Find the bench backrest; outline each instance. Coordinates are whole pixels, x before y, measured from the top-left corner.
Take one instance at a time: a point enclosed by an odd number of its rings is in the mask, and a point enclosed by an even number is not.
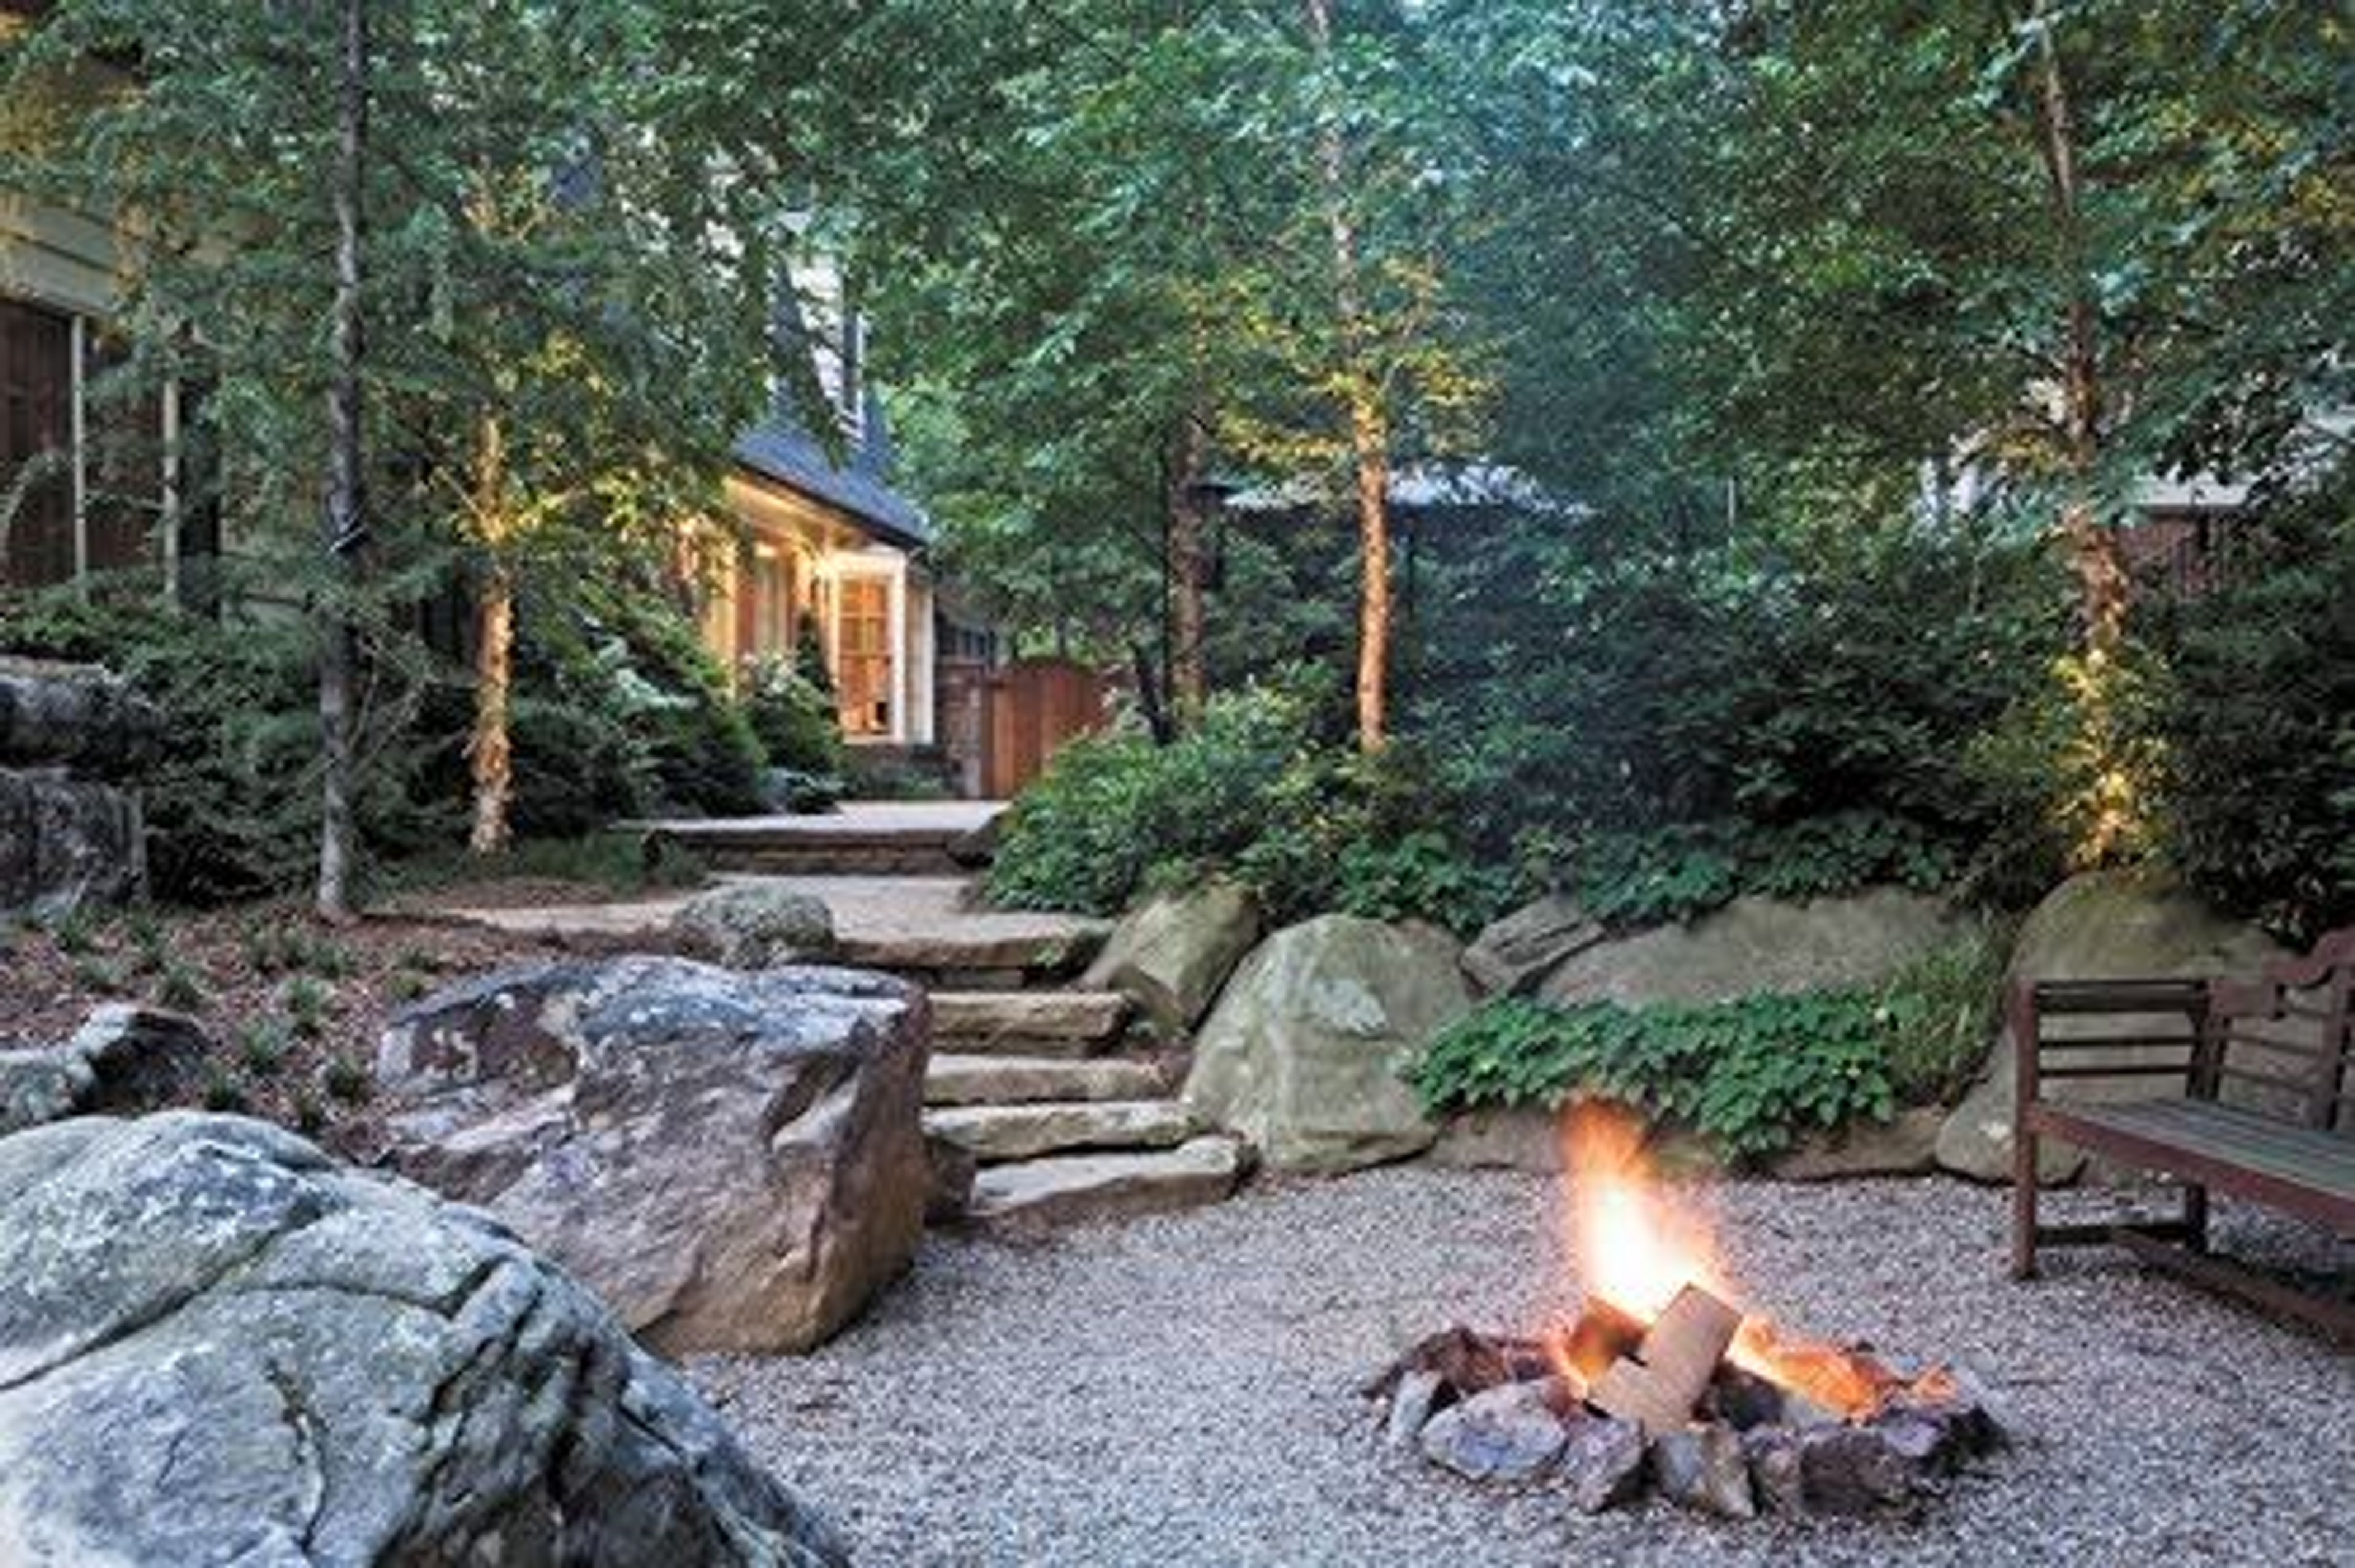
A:
[[[2193,1068],[2192,1093],[2212,1098],[2230,1086],[2237,1098],[2254,1098],[2288,1120],[2320,1129],[2355,1125],[2355,926],[2326,934],[2307,956],[2269,965],[2260,977],[2224,977],[2211,984],[2200,1051]]]

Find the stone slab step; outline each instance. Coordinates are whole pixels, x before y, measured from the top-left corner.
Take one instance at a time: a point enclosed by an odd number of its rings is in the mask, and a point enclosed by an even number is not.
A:
[[[936,1108],[924,1114],[924,1131],[971,1151],[983,1165],[1027,1159],[1042,1155],[1075,1149],[1144,1149],[1170,1147],[1183,1143],[1194,1129],[1190,1116],[1180,1101],[1166,1099],[964,1105]]]
[[[925,1104],[939,1106],[1149,1099],[1165,1093],[1167,1087],[1151,1063],[1124,1058],[1071,1059],[1052,1057],[935,1052],[931,1059],[925,1081]]]
[[[1119,993],[1075,991],[936,990],[931,995],[935,1048],[955,1053],[1038,1056],[1084,1056],[1112,1044],[1123,1032],[1130,1008],[1127,999]]]
[[[1184,1210],[1222,1200],[1233,1192],[1246,1170],[1241,1145],[1231,1137],[1205,1134],[1169,1150],[1146,1153],[1069,1154],[990,1167],[978,1172],[966,1208],[966,1220],[987,1228],[1018,1231]]]
[[[841,944],[841,961],[853,966],[880,969],[960,990],[956,976],[1017,974],[1025,984],[1052,983],[1082,969],[1104,939],[1105,929],[1092,925],[1054,933],[1023,932],[994,933],[978,922],[972,935],[951,931],[904,933],[846,934]]]

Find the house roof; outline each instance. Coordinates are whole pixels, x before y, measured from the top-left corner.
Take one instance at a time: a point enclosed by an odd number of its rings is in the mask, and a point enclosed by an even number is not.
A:
[[[849,514],[884,542],[912,551],[928,547],[935,539],[932,524],[920,507],[890,485],[894,452],[885,411],[872,390],[853,379],[859,412],[858,433],[837,460],[796,408],[793,383],[779,382],[770,417],[738,437],[731,453],[740,466],[756,477],[778,484]],[[794,287],[781,289],[773,309],[771,331],[780,354],[809,355],[820,346]],[[837,415],[831,397],[819,401],[825,418]]]
[[[848,448],[838,464],[819,439],[791,413],[782,412],[739,436],[732,452],[738,464],[757,477],[790,488],[850,514],[883,541],[911,551],[932,544],[934,529],[921,507],[889,484],[891,449],[880,405],[870,396],[867,400],[863,438]]]

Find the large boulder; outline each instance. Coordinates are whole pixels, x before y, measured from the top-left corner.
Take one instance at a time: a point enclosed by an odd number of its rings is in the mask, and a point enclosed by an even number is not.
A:
[[[887,976],[841,969],[788,968],[741,974],[683,959],[636,956],[544,965],[490,976],[442,992],[397,1015],[381,1040],[376,1073],[396,1105],[388,1122],[394,1166],[446,1195],[483,1205],[602,1295],[634,1332],[657,1350],[802,1351],[824,1341],[907,1266],[920,1238],[932,1175],[920,1119],[930,1024],[923,994]]]
[[[2026,979],[2084,979],[2249,974],[2288,955],[2258,928],[2221,916],[2164,873],[2137,869],[2087,873],[2073,878],[2047,895],[2022,924],[2013,953],[2007,983]],[[1935,1149],[1938,1165],[1948,1170],[1982,1180],[2009,1180],[2012,1156],[2014,1045],[2007,1028],[2000,1032],[1983,1075],[1940,1128]],[[2062,1098],[2093,1099],[2148,1095],[2148,1081],[2086,1079],[2057,1082],[2051,1087]],[[2045,1139],[2040,1148],[2040,1178],[2049,1182],[2071,1179],[2083,1168],[2084,1156],[2070,1146]],[[2096,1032],[2130,1032],[2132,1020],[2055,1020],[2054,1029],[2090,1027]],[[2180,1029],[2180,1020],[2152,1019],[2158,1027]],[[2135,1061],[2139,1053],[2122,1051],[2110,1060]],[[2180,1048],[2164,1054],[2180,1061]]]
[[[123,784],[150,754],[160,725],[157,712],[122,679],[96,667],[0,656],[0,916],[53,917],[89,902],[128,902],[144,895],[146,883],[144,828],[138,796]]]
[[[1261,933],[1261,914],[1252,894],[1231,881],[1214,880],[1185,891],[1156,896],[1122,919],[1081,981],[1085,989],[1121,991],[1129,997],[1164,1039],[1177,1039],[1195,1029]]]
[[[757,1467],[681,1378],[642,1351],[591,1295],[485,1218],[408,1185],[340,1168],[310,1144],[258,1121],[177,1112],[129,1122],[83,1117],[0,1139],[0,1561],[30,1568],[362,1565],[408,1563],[767,1565],[809,1568],[848,1562],[829,1527]]]
[[[1551,970],[1540,987],[1544,997],[1564,1003],[1608,1000],[1633,1007],[1662,1002],[1714,1002],[1749,995],[1874,984],[1953,939],[1960,929],[1957,917],[1943,901],[1898,888],[1877,888],[1852,895],[1792,901],[1749,894],[1688,923],[1654,927],[1575,951]]]
[[[0,771],[0,917],[25,915],[48,920],[87,904],[123,904],[144,897],[147,887],[144,821],[137,794],[109,783],[78,777],[59,767]]]
[[[817,898],[769,883],[746,882],[723,885],[692,897],[673,917],[672,930],[688,952],[730,968],[752,969],[828,961],[837,954],[837,934],[828,905]]]
[[[1434,928],[1332,914],[1284,929],[1255,949],[1236,971],[1198,1038],[1184,1101],[1198,1120],[1238,1131],[1252,1142],[1271,1168],[1336,1173],[1411,1156],[1430,1147],[1436,1132],[1397,1072],[1397,1065],[1471,1007],[1455,942]]]
[[[1525,994],[1535,990],[1547,975],[1562,961],[1604,941],[1605,928],[1573,900],[1555,892],[1503,916],[1480,931],[1464,954],[1463,969],[1483,994]]]
[[[160,714],[123,679],[99,667],[0,656],[0,765],[69,767],[87,773],[118,777],[148,760],[160,730]]]

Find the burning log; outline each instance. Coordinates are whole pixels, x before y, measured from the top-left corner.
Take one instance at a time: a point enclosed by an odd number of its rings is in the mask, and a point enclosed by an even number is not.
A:
[[[1615,1360],[1588,1392],[1588,1403],[1607,1413],[1637,1423],[1653,1441],[1684,1431],[1742,1323],[1742,1313],[1698,1285],[1687,1285],[1646,1330],[1635,1355]]]

